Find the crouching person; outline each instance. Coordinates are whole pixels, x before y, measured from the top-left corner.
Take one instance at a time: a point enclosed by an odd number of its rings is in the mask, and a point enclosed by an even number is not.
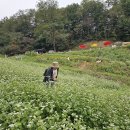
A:
[[[51,67],[47,68],[44,73],[43,75],[44,77],[43,82],[45,82],[47,86],[53,86],[55,82],[56,81],[57,81],[59,69],[59,65],[58,62],[53,62]]]

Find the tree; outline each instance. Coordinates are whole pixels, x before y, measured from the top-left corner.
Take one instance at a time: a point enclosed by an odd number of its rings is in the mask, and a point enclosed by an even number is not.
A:
[[[25,35],[23,36],[27,36],[29,33],[33,32],[33,31],[35,24],[34,13],[35,15],[35,10],[24,10],[26,11],[21,10],[19,11],[13,16],[12,15],[13,20],[14,18],[16,22],[15,25],[15,31],[17,32],[21,32]]]
[[[130,0],[120,0],[120,3],[123,10],[125,16],[130,17]]]
[[[37,25],[36,29],[37,35],[39,31],[43,33],[42,34],[46,35],[44,37],[48,38],[47,35],[48,34],[50,34],[49,39],[49,41],[53,44],[53,48],[56,52],[55,42],[55,38],[56,26],[58,16],[57,15],[57,11],[58,5],[57,1],[53,0],[49,0],[45,1],[40,0],[38,4],[37,3],[37,8],[38,8],[35,17],[36,15],[36,21]],[[40,26],[43,30],[42,30],[38,27]],[[43,32],[47,31],[46,32],[46,33]]]
[[[65,9],[65,15],[68,22],[70,22],[71,20],[71,22],[75,20],[79,20],[81,17],[80,5],[78,4],[70,4],[72,5],[68,5]]]
[[[75,46],[80,42],[96,40],[104,40],[108,39],[116,41],[118,40],[125,41],[130,41],[130,0],[107,0],[103,2],[95,0],[83,0],[81,4],[71,4],[66,7],[62,8],[58,8],[58,2],[55,0],[39,0],[36,10],[35,9],[25,10],[20,10],[15,14],[9,18],[6,17],[0,21],[0,53],[6,53],[11,54],[23,53],[26,51],[34,49],[40,49],[44,48],[47,51],[51,49],[56,51],[69,49]]]
[[[90,0],[92,1],[87,0],[83,0],[81,6],[82,4],[82,8],[83,22],[83,26],[85,34],[88,37],[86,38],[91,40],[97,38],[98,38],[101,33],[102,30],[103,32],[104,27],[105,17],[105,13],[106,11],[104,7],[103,3],[102,3],[98,1]]]

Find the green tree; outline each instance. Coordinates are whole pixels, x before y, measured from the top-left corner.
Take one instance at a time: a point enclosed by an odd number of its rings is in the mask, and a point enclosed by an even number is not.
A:
[[[105,14],[106,10],[103,3],[102,3],[98,1],[90,0],[92,1],[88,0],[83,0],[81,6],[82,4],[82,8],[83,22],[83,26],[86,37],[91,40],[97,38],[95,39],[103,37],[103,35],[101,35],[101,32],[105,31],[104,30],[105,18]]]
[[[130,17],[130,0],[120,0],[120,3],[123,10],[125,16]]]
[[[57,21],[58,16],[57,15],[57,11],[58,5],[57,1],[53,0],[48,0],[46,1],[40,0],[38,4],[37,5],[37,11],[35,16],[36,18],[36,23],[37,25],[35,29],[37,35],[38,34],[44,35],[51,45],[52,44],[53,44],[53,48],[56,52],[55,40],[55,36]]]

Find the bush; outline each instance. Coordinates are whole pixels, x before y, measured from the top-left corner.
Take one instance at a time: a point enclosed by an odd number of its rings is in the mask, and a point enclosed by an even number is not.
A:
[[[130,45],[127,45],[127,47],[130,51]]]

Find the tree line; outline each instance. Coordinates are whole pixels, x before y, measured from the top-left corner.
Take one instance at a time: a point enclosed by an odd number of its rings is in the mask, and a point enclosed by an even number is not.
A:
[[[75,3],[63,8],[59,8],[57,0],[39,0],[36,6],[36,9],[20,10],[15,14],[9,18],[6,17],[0,21],[0,53],[3,54],[12,55],[21,53],[25,53],[27,51],[40,49],[44,49],[45,52],[49,50],[60,51],[68,50],[72,48],[78,44],[82,42],[97,40],[102,40],[123,41],[130,41],[130,0],[107,0],[103,2],[95,0],[83,0],[80,5]]]

